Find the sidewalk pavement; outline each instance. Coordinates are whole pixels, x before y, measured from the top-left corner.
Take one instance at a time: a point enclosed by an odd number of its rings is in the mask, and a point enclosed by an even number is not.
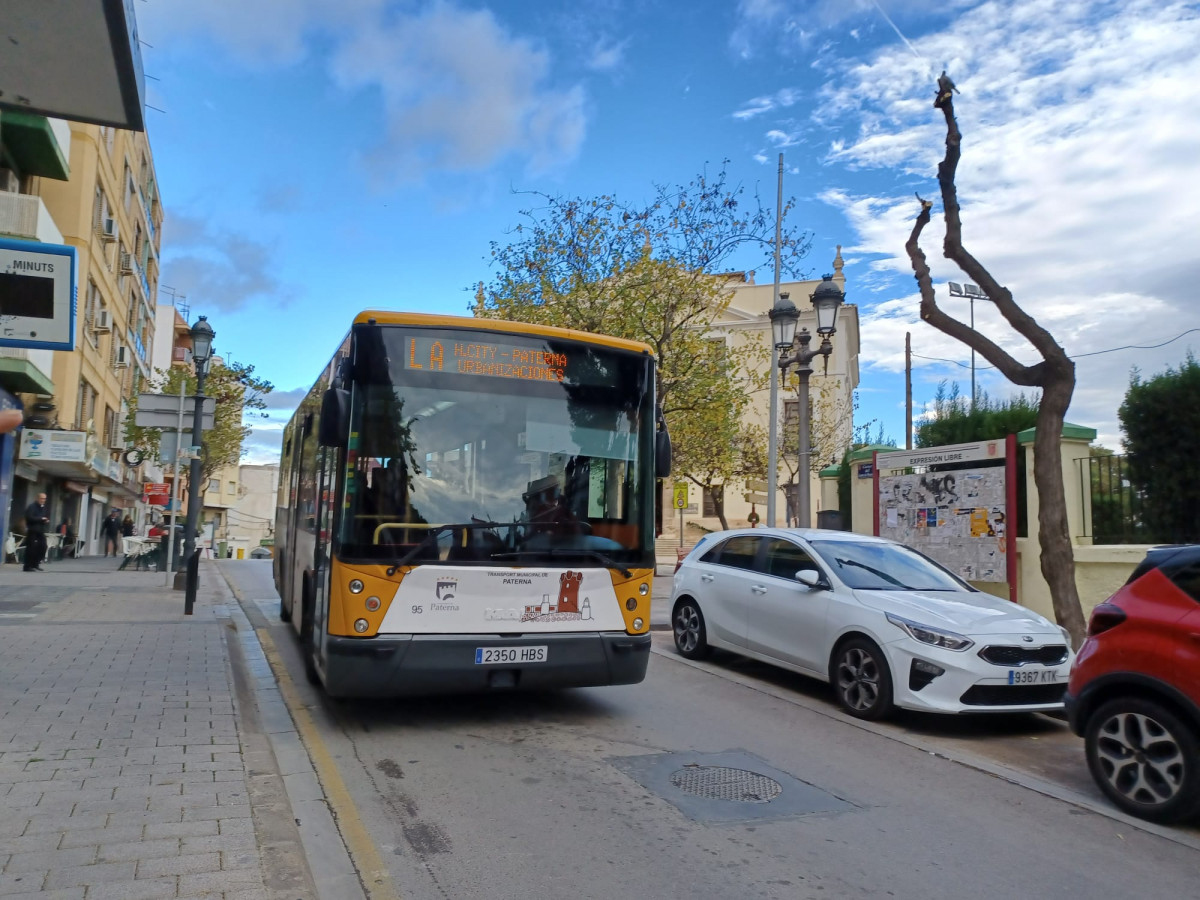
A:
[[[184,595],[165,586],[163,572],[117,572],[119,560],[87,557],[45,564],[45,572],[25,573],[15,564],[0,565],[0,871],[0,896],[83,900],[202,897],[229,900],[274,900],[356,895],[357,882],[340,870],[329,891],[318,891],[304,851],[313,834],[303,835],[294,811],[296,790],[321,795],[254,632],[212,562],[202,562],[200,588],[193,616],[183,616]],[[333,827],[314,816],[318,834],[343,849]],[[289,776],[280,775],[279,757],[285,755]]]

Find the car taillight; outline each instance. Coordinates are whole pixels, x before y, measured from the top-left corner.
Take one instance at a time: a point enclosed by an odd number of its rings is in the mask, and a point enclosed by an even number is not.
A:
[[[1127,617],[1125,611],[1114,604],[1104,602],[1094,608],[1089,621],[1088,636],[1094,636],[1106,631],[1124,622]]]

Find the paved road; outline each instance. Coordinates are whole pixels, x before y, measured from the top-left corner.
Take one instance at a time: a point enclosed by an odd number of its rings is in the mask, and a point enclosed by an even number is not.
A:
[[[278,651],[295,690],[284,689],[314,722],[317,749],[335,764],[348,798],[400,896],[412,898],[810,897],[1003,898],[1031,896],[1194,897],[1200,854],[1196,831],[1150,831],[1087,809],[1087,778],[1055,760],[1041,776],[1082,803],[1067,803],[984,771],[1029,770],[1029,745],[1071,741],[1060,724],[1041,717],[1012,717],[972,725],[964,720],[909,719],[871,730],[841,719],[817,686],[724,656],[700,667],[678,659],[661,631],[644,685],[535,695],[502,695],[401,702],[331,702],[304,684],[293,635],[279,621],[267,563],[230,561],[221,565]],[[721,791],[737,800],[705,799]],[[947,755],[979,763],[964,766]]]

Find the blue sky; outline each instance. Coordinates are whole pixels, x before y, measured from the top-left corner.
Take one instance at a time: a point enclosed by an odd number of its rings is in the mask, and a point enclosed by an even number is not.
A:
[[[655,183],[679,184],[727,159],[731,178],[774,205],[777,153],[785,153],[785,194],[798,200],[789,222],[814,233],[804,276],[826,272],[839,243],[846,259],[847,299],[858,304],[862,322],[860,420],[875,418],[903,441],[903,333],[913,331],[915,403],[928,401],[944,377],[969,385],[968,350],[918,321],[915,286],[903,247],[917,210],[914,192],[934,198],[945,125],[931,104],[935,76],[946,67],[962,91],[955,101],[965,142],[958,176],[966,245],[1078,359],[1073,421],[1097,427],[1109,447],[1120,442],[1116,413],[1134,365],[1155,373],[1200,345],[1199,280],[1200,21],[1195,4],[1131,0],[980,2],[976,0],[753,0],[679,3],[618,0],[474,3],[368,0],[148,0],[137,5],[149,93],[148,129],[166,208],[162,280],[214,323],[219,353],[252,364],[276,385],[271,419],[256,426],[249,457],[262,462],[277,455],[279,428],[358,310],[374,306],[466,314],[473,283],[490,278],[489,244],[504,241],[528,200],[513,191],[649,198]],[[965,278],[940,257],[940,216],[923,239],[946,310],[966,316],[966,303],[945,298],[944,282]],[[1025,362],[1035,358],[984,304],[975,304],[978,326]],[[747,250],[737,264],[772,278],[765,252]],[[983,368],[979,383],[996,397],[1009,393],[1008,385]],[[1120,346],[1160,344],[1184,334],[1164,347],[1093,354]]]

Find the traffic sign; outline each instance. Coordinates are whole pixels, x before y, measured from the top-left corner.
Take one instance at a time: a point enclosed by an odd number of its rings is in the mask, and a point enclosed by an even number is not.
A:
[[[766,493],[768,490],[768,483],[763,480],[752,480],[748,479],[746,482],[746,486],[749,491],[762,493]]]
[[[767,495],[760,493],[748,492],[743,494],[744,502],[755,504],[767,504]]]
[[[688,504],[688,485],[685,481],[680,483],[675,483],[673,487],[673,506],[677,509],[683,510],[687,508]]]

